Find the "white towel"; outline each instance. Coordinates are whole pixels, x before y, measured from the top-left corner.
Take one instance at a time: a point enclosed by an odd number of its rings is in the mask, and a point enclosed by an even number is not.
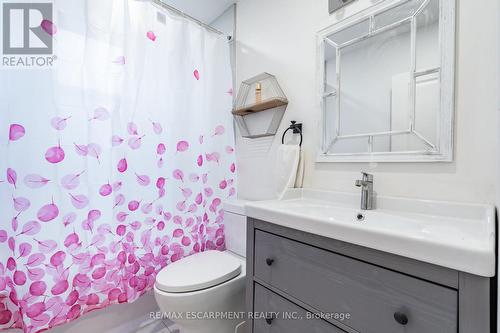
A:
[[[280,145],[277,150],[274,171],[274,176],[276,187],[276,195],[278,200],[281,200],[288,189],[298,187],[302,187],[304,168],[302,153],[301,148],[297,145]]]
[[[294,188],[302,188],[303,186],[303,182],[305,169],[304,160],[304,154],[303,150],[299,147],[300,152],[299,153],[299,162],[295,184]]]

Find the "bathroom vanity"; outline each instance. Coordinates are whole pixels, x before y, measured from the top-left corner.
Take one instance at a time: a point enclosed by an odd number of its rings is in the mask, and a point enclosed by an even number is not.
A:
[[[356,198],[350,194],[303,190],[292,194],[287,200],[250,203],[247,207],[248,223],[247,246],[247,309],[256,315],[250,326],[253,333],[272,332],[339,332],[387,333],[396,332],[419,333],[488,333],[495,327],[493,310],[496,300],[489,295],[494,295],[495,245],[495,219],[493,207],[478,205],[466,205],[394,198],[378,198],[379,210],[366,212],[361,211],[355,206]]]

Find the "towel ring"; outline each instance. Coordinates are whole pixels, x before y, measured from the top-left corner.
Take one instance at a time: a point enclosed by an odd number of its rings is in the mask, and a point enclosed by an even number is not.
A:
[[[289,130],[292,130],[294,134],[300,134],[300,141],[299,146],[301,147],[303,142],[302,125],[302,123],[298,123],[298,125],[296,121],[291,121],[291,125],[285,130],[282,136],[282,144],[284,144],[284,140],[286,135]]]

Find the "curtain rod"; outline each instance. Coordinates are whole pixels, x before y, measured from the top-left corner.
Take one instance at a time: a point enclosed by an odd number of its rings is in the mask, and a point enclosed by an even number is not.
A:
[[[224,33],[201,21],[185,13],[169,5],[160,0],[151,0],[152,2],[153,3],[175,14],[183,17],[199,25],[212,32],[216,33],[220,35],[224,35]],[[230,36],[227,37],[230,38]]]

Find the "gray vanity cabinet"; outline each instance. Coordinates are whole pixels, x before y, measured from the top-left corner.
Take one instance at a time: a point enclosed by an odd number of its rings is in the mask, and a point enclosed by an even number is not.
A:
[[[320,319],[300,320],[296,319],[301,317],[306,318],[307,314],[306,310],[302,308],[264,287],[256,283],[255,288],[255,309],[263,314],[254,320],[254,332],[292,332],[339,333],[343,333],[343,331]],[[275,313],[289,313],[295,316],[296,320],[290,319],[285,319],[280,315],[276,316]]]
[[[474,276],[449,269],[303,232],[256,220],[249,219],[248,227],[247,274],[248,278],[247,293],[248,311],[256,314],[251,326],[252,333],[277,332],[291,333],[300,332],[425,333],[487,333],[494,327],[490,322],[490,289],[491,279]]]

